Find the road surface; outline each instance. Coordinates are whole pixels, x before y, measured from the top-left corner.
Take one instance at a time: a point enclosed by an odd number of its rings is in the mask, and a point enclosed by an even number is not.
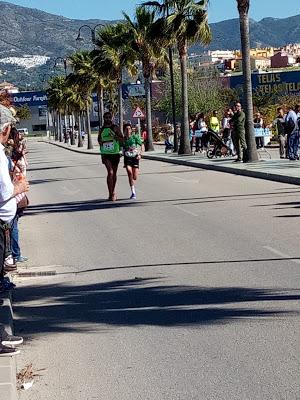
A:
[[[115,204],[106,201],[105,171],[97,156],[76,154],[44,143],[31,143],[29,175],[31,183],[30,208],[21,222],[22,253],[30,258],[28,268],[21,267],[14,298],[17,334],[23,334],[26,340],[18,364],[19,369],[31,363],[35,370],[44,369],[29,391],[21,393],[21,400],[259,400],[295,400],[300,398],[299,383],[299,252],[300,188],[296,186],[143,160],[136,202],[128,200],[130,193],[124,168],[120,165],[118,187],[119,201]]]

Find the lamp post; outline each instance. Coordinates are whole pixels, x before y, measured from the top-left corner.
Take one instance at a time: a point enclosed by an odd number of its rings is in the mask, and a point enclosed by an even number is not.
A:
[[[85,24],[81,26],[80,27],[78,31],[78,35],[76,39],[76,43],[80,43],[84,42],[84,38],[81,35],[81,31],[83,28],[87,28],[90,30],[91,34],[91,40],[95,47],[96,41],[96,36],[97,28],[100,27],[105,27],[105,25],[100,23],[92,27],[89,25]],[[103,88],[101,88],[97,93],[97,102],[98,110],[99,130],[103,123],[103,115],[104,111],[103,98]]]
[[[80,27],[78,33],[78,37],[77,35],[76,41],[79,43],[84,41],[84,39],[81,35],[81,29],[83,28],[87,28],[90,30],[91,34],[92,43],[95,45],[96,41],[96,31],[97,27],[101,27],[100,26],[104,27],[105,25],[100,23],[92,27],[89,25],[85,24]]]

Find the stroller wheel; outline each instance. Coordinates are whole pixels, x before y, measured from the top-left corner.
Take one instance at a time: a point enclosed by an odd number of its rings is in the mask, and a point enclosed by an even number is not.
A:
[[[211,159],[214,157],[214,153],[213,150],[209,149],[208,151],[207,149],[207,156],[210,160]]]

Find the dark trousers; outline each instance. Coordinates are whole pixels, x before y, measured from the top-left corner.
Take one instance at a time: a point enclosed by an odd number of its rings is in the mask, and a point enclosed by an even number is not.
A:
[[[255,138],[256,144],[257,149],[260,148],[264,147],[264,138],[262,137],[257,137]]]
[[[200,146],[202,150],[203,145],[202,147],[202,141],[200,137],[196,137],[195,140],[195,151],[198,152],[200,151]]]
[[[12,223],[11,232],[11,237],[10,235],[11,241],[11,249],[13,258],[19,258],[21,255],[21,253],[19,245],[19,234],[18,223],[19,217],[17,214]]]
[[[297,131],[288,136],[288,157],[291,161],[292,160],[298,159],[299,139],[299,132]]]
[[[238,133],[234,132],[232,134],[232,139],[237,156],[238,160],[242,161],[245,155],[245,151],[247,150],[247,146],[245,136],[245,132]]]
[[[4,275],[3,272],[4,263],[5,255],[5,235],[4,231],[0,226],[0,279],[2,279]]]

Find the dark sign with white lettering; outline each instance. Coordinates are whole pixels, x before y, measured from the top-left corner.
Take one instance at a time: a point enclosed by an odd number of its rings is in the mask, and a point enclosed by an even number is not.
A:
[[[298,71],[272,72],[260,73],[256,73],[252,74],[252,84],[253,90],[257,90],[263,94],[271,94],[275,93],[282,94],[291,94],[296,95],[300,94],[300,70]],[[233,88],[237,88],[242,87],[243,83],[243,75],[239,75],[235,76],[230,76],[230,86]]]
[[[21,106],[26,104],[29,106],[38,106],[47,105],[48,103],[47,94],[44,92],[41,91],[37,92],[23,92],[15,93],[11,94],[13,104],[16,106]]]

